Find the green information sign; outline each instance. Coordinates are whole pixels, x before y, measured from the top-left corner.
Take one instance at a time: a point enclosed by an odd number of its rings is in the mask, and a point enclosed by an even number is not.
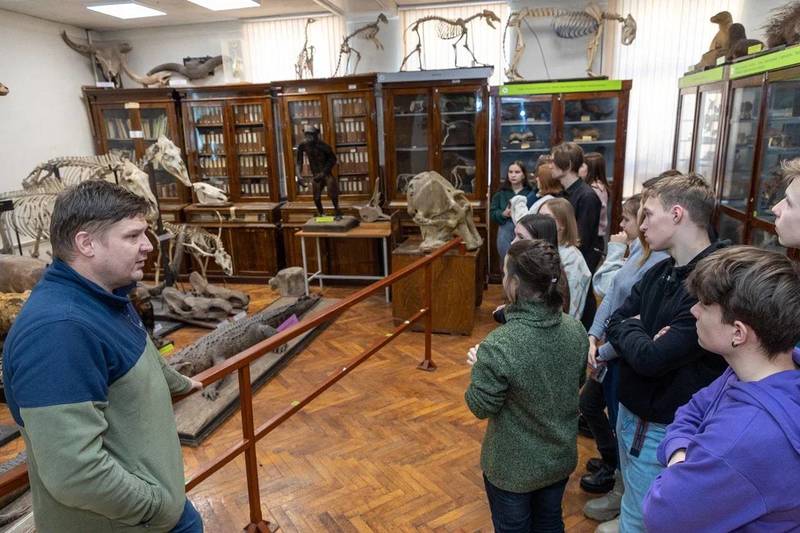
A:
[[[730,65],[730,78],[735,79],[761,73],[768,71],[800,64],[800,45],[790,48]]]
[[[723,79],[723,67],[717,67],[715,68],[685,76],[679,79],[679,87],[682,88],[720,81]]]
[[[500,87],[499,92],[500,96],[513,96],[562,93],[587,92],[614,91],[621,90],[622,86],[622,80],[580,80],[578,81],[550,82],[519,84],[514,84],[504,85]]]

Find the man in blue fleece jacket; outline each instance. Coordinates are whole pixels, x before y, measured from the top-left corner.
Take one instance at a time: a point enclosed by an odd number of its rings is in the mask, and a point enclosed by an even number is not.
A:
[[[720,378],[694,395],[689,403],[679,409],[658,450],[659,461],[668,467],[654,481],[644,503],[644,518],[649,533],[680,531],[795,531],[800,529],[800,500],[797,493],[797,483],[800,478],[800,352],[792,350],[800,338],[800,267],[782,254],[752,247],[735,247],[717,252],[700,262],[688,280],[689,289],[700,301],[691,309],[696,318],[699,342],[705,349],[720,354],[730,366]]]
[[[51,223],[51,242],[55,259],[35,288],[11,329],[4,348],[4,381],[7,403],[25,441],[36,528],[40,533],[166,531],[202,533],[201,517],[185,497],[182,457],[169,395],[188,392],[202,385],[171,370],[154,346],[126,295],[141,277],[145,260],[152,247],[145,233],[148,202],[110,182],[92,180],[62,192],[56,200]]]

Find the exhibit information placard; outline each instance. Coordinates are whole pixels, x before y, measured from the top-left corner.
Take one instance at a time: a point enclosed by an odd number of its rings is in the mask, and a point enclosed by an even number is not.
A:
[[[735,79],[795,65],[800,64],[800,46],[796,46],[773,53],[761,56],[756,58],[731,65],[730,78]]]
[[[723,79],[723,67],[717,67],[715,68],[685,76],[679,79],[679,88],[682,88],[720,81]]]
[[[579,80],[577,81],[551,82],[535,83],[510,84],[501,86],[499,90],[500,96],[509,96],[564,93],[585,92],[618,91],[622,88],[622,80]]]

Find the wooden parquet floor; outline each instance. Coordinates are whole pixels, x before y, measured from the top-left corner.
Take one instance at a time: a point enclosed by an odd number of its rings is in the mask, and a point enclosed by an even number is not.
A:
[[[490,313],[501,300],[500,286],[493,285],[485,295],[472,337],[434,335],[432,355],[439,369],[431,373],[415,370],[423,355],[424,337],[421,333],[405,333],[258,443],[259,479],[263,516],[286,532],[493,531],[479,465],[480,445],[486,423],[475,419],[464,404],[463,393],[469,381],[470,368],[465,362],[466,351],[495,327]],[[332,370],[348,363],[373,341],[392,328],[391,308],[380,294],[350,309],[254,396],[255,425],[259,425],[324,380]],[[188,494],[204,518],[206,532],[238,532],[249,521],[243,457],[236,459]],[[577,486],[586,459],[597,454],[592,440],[579,437],[579,467],[570,480],[564,502],[565,525],[570,532],[592,532],[597,524],[581,515],[581,507],[591,497]],[[199,448],[183,447],[187,477],[240,439],[241,418],[237,415],[228,420]],[[240,286],[252,295],[251,311],[257,311],[277,297],[265,286]],[[203,334],[202,330],[185,329],[171,336],[179,347]],[[8,459],[24,447],[20,438],[0,449],[0,459]],[[325,288],[325,296],[342,298],[353,291],[345,288]],[[11,421],[7,409],[3,408],[0,422]]]

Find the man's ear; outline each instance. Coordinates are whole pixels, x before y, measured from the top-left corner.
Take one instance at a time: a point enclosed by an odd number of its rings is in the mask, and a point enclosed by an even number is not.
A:
[[[685,208],[677,204],[672,206],[670,210],[670,215],[674,224],[679,224],[682,220],[686,214]]]
[[[75,251],[79,254],[88,257],[94,257],[95,253],[93,245],[93,238],[91,234],[85,231],[80,231],[75,236],[73,242]]]
[[[751,327],[739,320],[735,320],[733,324],[732,344],[736,346],[742,345],[748,341],[756,338],[755,333]]]

